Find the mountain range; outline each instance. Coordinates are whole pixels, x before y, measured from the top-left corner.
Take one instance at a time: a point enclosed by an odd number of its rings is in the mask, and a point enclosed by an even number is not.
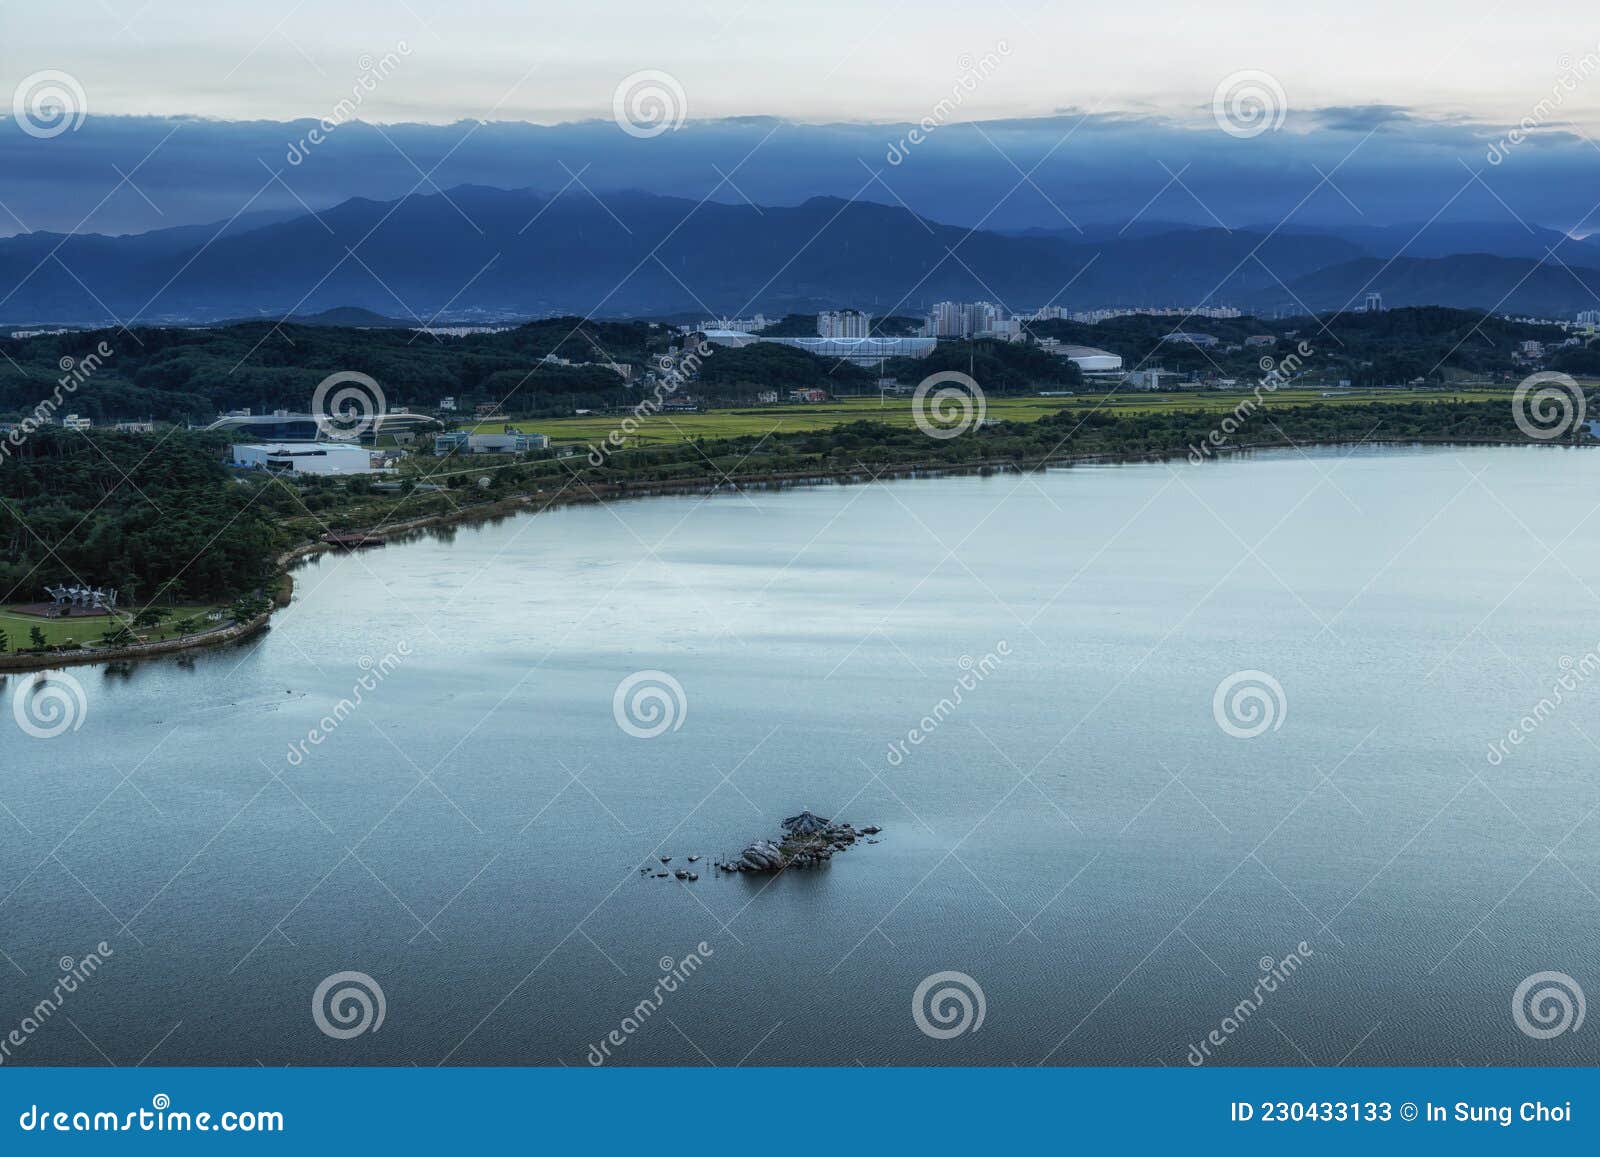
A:
[[[788,207],[702,202],[635,191],[604,193],[571,187],[559,194],[462,186],[388,201],[353,198],[319,212],[250,214],[217,225],[190,225],[124,236],[29,233],[0,240],[0,318],[12,324],[201,324],[244,317],[282,317],[350,307],[417,323],[572,314],[602,317],[799,312],[840,306],[905,315],[941,300],[997,300],[1012,309],[1223,304],[1269,314],[1358,308],[1367,291],[1380,292],[1387,306],[1431,304],[1557,317],[1600,307],[1600,241],[1514,224],[1437,223],[1425,226],[1203,228],[1150,221],[1120,228],[1071,226],[1008,233],[940,224],[899,205],[821,197]]]

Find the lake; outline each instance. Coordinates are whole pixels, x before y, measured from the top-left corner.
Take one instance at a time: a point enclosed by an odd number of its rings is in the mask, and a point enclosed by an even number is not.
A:
[[[1209,464],[1136,465],[639,501],[518,516],[302,565],[293,604],[250,644],[112,671],[73,667],[54,687],[75,726],[43,739],[0,717],[0,1037],[94,953],[97,963],[5,1057],[8,1064],[1108,1064],[1600,1064],[1600,1032],[1578,1030],[1578,987],[1600,992],[1600,454],[1542,448],[1289,451]],[[711,866],[803,809],[885,830],[809,873],[724,875]],[[696,854],[696,883],[640,873]]]

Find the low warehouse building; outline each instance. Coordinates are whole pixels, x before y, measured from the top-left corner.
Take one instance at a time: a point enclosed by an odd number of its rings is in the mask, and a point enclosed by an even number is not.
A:
[[[238,444],[232,445],[232,462],[235,466],[281,473],[291,473],[307,475],[347,475],[377,473],[385,468],[375,464],[375,455],[371,449],[354,444],[327,442],[285,443]]]

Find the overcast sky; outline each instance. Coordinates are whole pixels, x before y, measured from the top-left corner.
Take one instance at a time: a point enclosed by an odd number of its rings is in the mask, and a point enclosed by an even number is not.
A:
[[[1291,108],[1386,102],[1437,114],[1516,122],[1549,93],[1563,72],[1597,51],[1600,29],[1593,4],[1562,0],[1512,6],[1501,0],[1346,0],[1314,6],[1247,0],[1208,4],[1169,0],[1075,3],[1044,0],[805,0],[676,0],[597,0],[560,4],[507,0],[103,0],[70,6],[0,0],[0,78],[9,92],[20,78],[45,68],[66,71],[82,85],[91,114],[190,114],[232,119],[285,119],[320,115],[349,92],[366,59],[378,59],[404,41],[411,54],[362,106],[366,120],[450,122],[459,118],[522,119],[543,123],[607,115],[619,79],[642,69],[666,70],[682,85],[691,118],[762,114],[809,120],[916,120],[945,95],[970,63],[1007,46],[1002,66],[964,99],[961,119],[1043,115],[1064,107],[1189,115],[1208,110],[1219,79],[1241,69],[1264,70],[1279,80]],[[1562,116],[1592,126],[1600,121],[1600,77],[1565,95]]]

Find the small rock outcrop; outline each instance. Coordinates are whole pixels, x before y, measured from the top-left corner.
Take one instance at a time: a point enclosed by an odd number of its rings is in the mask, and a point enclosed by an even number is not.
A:
[[[776,872],[796,868],[809,868],[826,864],[834,854],[852,846],[868,831],[875,833],[883,830],[875,826],[858,830],[848,823],[837,823],[806,810],[781,822],[784,834],[778,841],[756,840],[735,857],[719,862],[717,866],[726,871],[745,872]]]

